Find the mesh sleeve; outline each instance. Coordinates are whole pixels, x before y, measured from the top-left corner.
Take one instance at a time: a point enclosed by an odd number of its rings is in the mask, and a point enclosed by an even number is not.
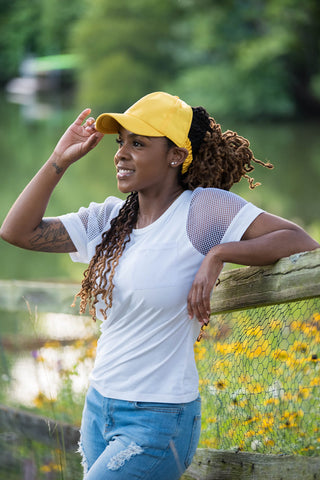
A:
[[[117,215],[123,202],[119,199],[115,197],[108,197],[104,203],[99,204],[94,202],[90,203],[88,208],[81,207],[78,212],[66,214],[59,217],[66,229],[78,252],[69,254],[73,261],[79,262],[88,263],[94,253],[96,247],[101,241],[102,233],[109,228],[110,220]]]
[[[239,241],[251,222],[263,211],[237,195],[227,191],[213,188],[197,188],[193,193],[191,201],[187,224],[187,233],[190,241],[197,250],[205,256],[211,248],[218,244],[233,241]]]

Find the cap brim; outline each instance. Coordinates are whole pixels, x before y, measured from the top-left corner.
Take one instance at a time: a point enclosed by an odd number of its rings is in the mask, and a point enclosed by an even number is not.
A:
[[[121,126],[127,130],[133,133],[140,135],[160,137],[165,135],[141,120],[133,116],[131,116],[125,113],[124,114],[110,113],[104,113],[99,116],[96,121],[96,130],[102,133],[107,134],[113,134],[119,132],[119,126]]]

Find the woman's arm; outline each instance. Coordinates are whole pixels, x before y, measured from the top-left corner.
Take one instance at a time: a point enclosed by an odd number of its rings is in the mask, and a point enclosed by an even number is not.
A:
[[[232,242],[217,245],[210,250],[204,259],[196,275],[192,286],[188,296],[188,312],[190,317],[196,316],[200,323],[204,324],[208,323],[210,314],[210,299],[212,290],[223,267],[223,264],[227,262],[243,265],[269,265],[284,257],[300,252],[312,250],[318,248],[320,245],[314,240],[301,228],[293,223],[276,216],[266,213],[262,213],[253,221],[244,234],[240,242]]]
[[[75,247],[62,223],[56,218],[43,218],[48,202],[55,187],[69,166],[82,157],[98,144],[103,136],[94,129],[94,118],[88,118],[83,126],[82,123],[89,114],[91,109],[85,109],[67,130],[58,143],[52,155],[22,192],[10,210],[0,230],[0,236],[7,242],[26,249],[51,252],[70,252],[75,251]]]

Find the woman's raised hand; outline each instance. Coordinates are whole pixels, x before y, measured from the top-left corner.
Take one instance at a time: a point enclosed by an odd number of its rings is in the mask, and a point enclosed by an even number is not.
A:
[[[64,172],[71,164],[79,159],[97,145],[104,135],[96,131],[94,118],[88,116],[92,110],[86,108],[66,131],[59,141],[53,153],[35,176],[24,189],[11,208],[0,230],[0,236],[6,241],[23,248],[40,251],[63,252],[71,252],[76,250],[72,241],[60,220],[56,218],[44,218],[46,208],[53,190],[61,178]]]
[[[64,169],[85,155],[98,144],[104,135],[95,129],[95,119],[92,117],[88,117],[91,112],[90,108],[83,110],[74,122],[68,128],[59,141],[54,150],[54,154],[58,167]]]

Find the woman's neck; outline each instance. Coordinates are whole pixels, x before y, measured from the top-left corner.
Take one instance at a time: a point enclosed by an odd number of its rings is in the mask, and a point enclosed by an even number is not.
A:
[[[181,186],[177,186],[177,188],[168,193],[164,195],[154,196],[145,196],[139,192],[138,194],[139,198],[139,209],[138,216],[135,229],[143,228],[151,224],[157,220],[183,192],[183,188]]]

